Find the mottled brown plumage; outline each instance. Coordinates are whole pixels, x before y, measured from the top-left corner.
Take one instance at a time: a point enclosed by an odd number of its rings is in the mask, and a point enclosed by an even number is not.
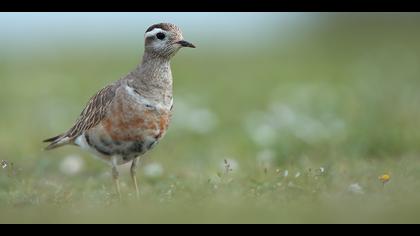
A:
[[[119,83],[114,83],[107,86],[100,90],[98,93],[91,97],[88,103],[81,113],[79,117],[72,128],[63,134],[54,137],[49,139],[44,140],[44,142],[52,142],[45,149],[48,150],[67,144],[73,143],[75,139],[85,131],[98,125],[101,120],[105,117],[108,107],[112,100],[115,96],[115,91]]]
[[[148,28],[145,34],[145,50],[141,64],[126,76],[102,89],[91,98],[75,123],[73,127],[63,134],[43,141],[51,143],[45,149],[50,150],[68,144],[74,144],[90,151],[103,160],[112,165],[113,176],[119,190],[117,165],[123,164],[132,161],[132,176],[137,191],[137,183],[135,177],[135,171],[138,157],[154,147],[165,134],[170,123],[173,103],[172,92],[172,75],[170,67],[170,60],[181,47],[196,47],[183,39],[180,29],[175,25],[168,23],[159,23]]]

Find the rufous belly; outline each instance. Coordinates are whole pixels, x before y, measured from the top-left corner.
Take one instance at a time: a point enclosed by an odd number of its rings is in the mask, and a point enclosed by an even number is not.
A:
[[[169,124],[171,116],[169,111],[162,109],[157,109],[153,107],[143,106],[133,103],[120,103],[116,102],[111,108],[107,116],[101,121],[99,125],[85,133],[85,137],[88,144],[107,159],[112,156],[117,156],[121,157],[118,164],[123,164],[152,149],[165,134]]]

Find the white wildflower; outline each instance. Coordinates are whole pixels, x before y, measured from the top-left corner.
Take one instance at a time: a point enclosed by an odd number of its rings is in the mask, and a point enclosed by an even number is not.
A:
[[[360,183],[354,183],[350,185],[349,184],[348,190],[350,193],[359,194],[364,194],[363,188],[358,184]]]
[[[144,166],[144,175],[150,178],[157,178],[161,176],[162,176],[164,171],[162,166],[158,163],[152,163]]]
[[[233,159],[229,158],[225,158],[220,164],[220,168],[225,172],[227,171],[231,172],[236,171],[239,169],[239,165],[237,161]]]
[[[262,124],[252,131],[251,137],[255,142],[256,143],[261,146],[268,146],[274,144],[277,139],[277,134],[275,130],[270,125],[266,124]]]
[[[8,166],[8,162],[4,160],[3,159],[0,163],[0,164],[3,169],[7,167]]]
[[[201,134],[205,134],[213,130],[217,123],[216,115],[214,113],[207,109],[195,109],[190,112],[188,125],[190,129],[196,131],[196,132]]]
[[[69,175],[74,175],[78,173],[83,169],[84,165],[84,160],[79,156],[75,155],[71,155],[69,156],[68,156],[61,161],[59,168],[62,173]]]
[[[267,111],[255,112],[248,115],[244,123],[251,139],[258,145],[264,147],[276,145],[276,142],[280,139],[287,138],[291,135],[306,142],[311,143],[335,138],[344,135],[346,130],[346,126],[345,122],[333,113],[314,114],[309,111],[300,109],[289,104],[273,103]]]
[[[262,168],[269,168],[274,165],[275,155],[274,151],[273,151],[269,149],[265,149],[265,150],[259,152],[256,157],[258,166]]]
[[[216,114],[204,107],[198,108],[193,107],[192,105],[178,99],[174,109],[175,111],[173,122],[174,127],[184,129],[201,134],[205,134],[210,132],[217,126],[218,120]]]

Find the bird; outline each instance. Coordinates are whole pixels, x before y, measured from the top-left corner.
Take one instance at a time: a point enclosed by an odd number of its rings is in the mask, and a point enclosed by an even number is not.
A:
[[[144,52],[141,62],[131,71],[126,75],[99,90],[96,94],[91,97],[72,127],[59,135],[44,140],[48,145],[43,149],[50,150],[67,145],[74,145],[91,153],[111,166],[113,180],[117,194],[121,197],[118,166],[131,162],[130,174],[137,196],[139,196],[139,188],[136,176],[136,171],[140,157],[153,148],[165,135],[173,115],[173,80],[170,62],[173,56],[183,47],[195,48],[194,44],[184,40],[181,29],[177,25],[170,23],[160,23],[149,26],[144,35]]]

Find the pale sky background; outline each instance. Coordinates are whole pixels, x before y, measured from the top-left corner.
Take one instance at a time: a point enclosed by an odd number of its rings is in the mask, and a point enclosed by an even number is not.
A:
[[[200,42],[213,45],[233,45],[237,47],[244,47],[255,46],[258,42],[286,40],[294,33],[299,32],[298,28],[312,23],[315,14],[311,13],[201,13],[0,13],[0,48],[15,51],[26,50],[33,48],[38,48],[57,46],[70,46],[74,44],[84,44],[93,46],[117,42],[131,43],[135,40],[140,40],[139,44],[142,44],[143,34],[147,27],[155,23],[164,22],[169,22],[177,24],[182,28],[185,38],[193,42]]]

